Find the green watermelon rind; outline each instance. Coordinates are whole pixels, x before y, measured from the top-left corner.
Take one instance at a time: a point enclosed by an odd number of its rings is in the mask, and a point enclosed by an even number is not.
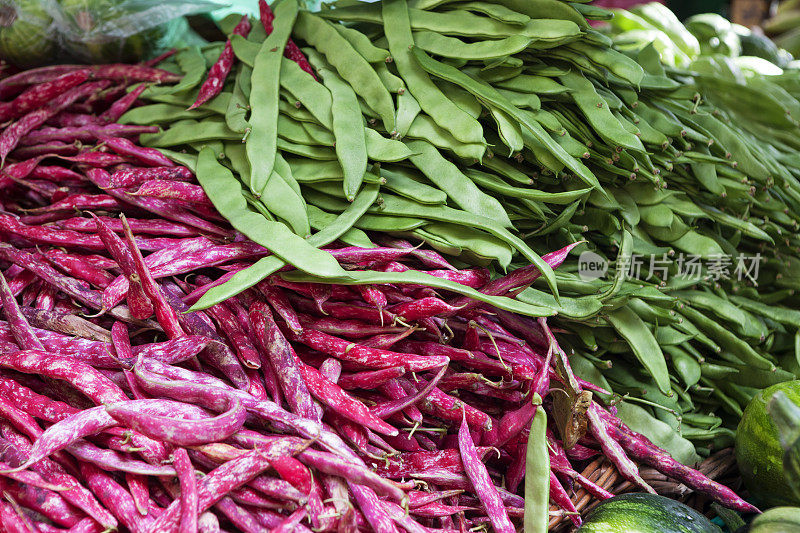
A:
[[[640,493],[631,493],[614,497],[603,501],[589,512],[577,533],[722,533],[721,529],[702,514],[680,502],[659,495]]]
[[[735,445],[737,463],[744,483],[750,493],[755,504],[763,508],[779,506],[800,506],[800,500],[795,497],[786,478],[783,463],[783,451],[779,441],[777,428],[766,410],[767,403],[774,393],[782,390],[794,404],[800,406],[800,379],[777,384],[763,390],[757,394],[746,408],[737,430]]]

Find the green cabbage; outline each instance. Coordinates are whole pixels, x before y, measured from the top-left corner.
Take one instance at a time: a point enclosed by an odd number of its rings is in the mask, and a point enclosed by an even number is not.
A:
[[[40,0],[0,0],[0,57],[9,61],[21,67],[28,67],[37,66],[51,61],[56,54],[56,44],[51,26],[54,21]]]

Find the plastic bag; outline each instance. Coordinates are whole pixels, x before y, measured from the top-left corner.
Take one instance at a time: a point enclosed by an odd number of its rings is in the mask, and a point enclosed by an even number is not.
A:
[[[57,41],[51,30],[53,19],[46,7],[47,0],[0,0],[0,57],[20,67],[27,67],[39,65],[51,61],[56,56],[57,48]]]
[[[224,7],[227,3],[209,0],[192,1],[184,0],[0,0],[0,57],[23,67],[65,60],[98,63],[138,61],[154,56],[171,47],[186,29],[185,15],[210,11]]]

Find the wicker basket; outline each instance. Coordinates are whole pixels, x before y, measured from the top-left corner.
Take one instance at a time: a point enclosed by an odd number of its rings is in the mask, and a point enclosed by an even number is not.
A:
[[[684,485],[673,481],[654,469],[648,467],[640,468],[641,475],[659,494],[676,499],[704,513],[708,513],[711,502],[702,495],[696,493]],[[738,492],[742,482],[738,475],[733,448],[727,448],[710,456],[699,465],[698,469],[708,477],[725,485]],[[621,494],[638,490],[633,484],[623,479],[617,470],[605,457],[601,456],[593,461],[583,470],[582,475],[614,494]],[[576,484],[572,499],[582,516],[600,502],[593,498],[582,488]],[[567,532],[573,528],[572,523],[567,516],[555,516],[550,521],[549,530],[555,532]],[[553,506],[550,511],[558,511]]]

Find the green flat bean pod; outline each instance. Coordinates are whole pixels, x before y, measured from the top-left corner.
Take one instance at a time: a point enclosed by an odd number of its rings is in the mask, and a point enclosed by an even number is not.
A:
[[[420,113],[421,107],[410,91],[404,89],[402,94],[398,94],[397,101],[396,129],[393,133],[394,137],[401,139],[407,135],[414,122]]]
[[[334,150],[327,147],[315,146],[311,146],[304,144],[297,144],[279,137],[277,140],[277,148],[284,152],[286,152],[311,159],[325,161],[338,159]]]
[[[447,194],[438,188],[432,187],[422,182],[426,179],[422,176],[413,176],[413,173],[403,167],[389,168],[382,166],[380,170],[380,176],[386,179],[385,188],[405,197],[424,204],[445,204],[447,200]]]
[[[469,2],[462,2],[446,5],[445,8],[449,10],[463,10],[475,13],[479,13],[504,23],[518,25],[524,25],[532,18],[522,13],[513,10],[499,4],[475,1]],[[425,9],[410,1],[408,7],[420,9]]]
[[[323,211],[315,206],[309,205],[307,209],[310,223],[312,228],[319,231],[324,229],[336,221],[337,215]],[[370,248],[376,246],[370,239],[366,233],[356,228],[350,228],[343,233],[338,239],[349,246],[356,246],[364,248]]]
[[[390,0],[382,3],[382,15],[387,21],[385,29],[390,51],[399,72],[406,82],[407,88],[417,101],[421,109],[434,119],[438,125],[447,130],[459,141],[467,143],[483,143],[483,131],[479,123],[450,100],[437,88],[428,75],[412,58],[409,48],[414,45],[408,11],[405,0]]]
[[[330,270],[334,273],[338,267],[347,279],[350,275],[341,268],[332,256],[315,248],[324,246],[334,241],[350,229],[364,214],[377,198],[379,189],[378,185],[366,185],[353,202],[330,224],[307,239],[300,240],[312,248],[314,256],[318,255],[323,262],[314,269],[326,269],[332,260],[336,267]],[[235,274],[226,282],[209,290],[192,306],[190,310],[201,310],[215,305],[244,290],[255,285],[268,276],[276,272],[287,263],[280,257],[275,255],[262,258],[250,267]],[[305,260],[317,260],[308,255]],[[218,173],[215,179],[220,179]]]
[[[493,175],[473,169],[468,169],[465,173],[471,180],[475,182],[478,186],[501,193],[511,197],[522,198],[553,204],[562,205],[569,204],[589,194],[593,189],[586,188],[554,193],[537,190],[532,188],[526,189],[509,185]]]
[[[663,353],[655,339],[642,320],[627,308],[621,308],[609,314],[605,317],[619,333],[624,338],[628,341],[635,355],[647,370],[658,386],[659,390],[665,394],[670,394],[671,388],[669,375]]]
[[[437,249],[454,256],[467,257],[470,263],[488,263],[495,259],[501,267],[506,268],[510,265],[514,252],[512,248],[502,241],[475,229],[446,223],[432,223],[414,230],[412,234]]]
[[[496,106],[517,120],[551,151],[555,157],[561,161],[589,185],[599,187],[599,183],[596,177],[583,165],[564,151],[561,147],[550,138],[537,122],[530,121],[515,107],[498,93],[490,86],[473,79],[453,68],[433,60],[418,48],[413,49],[414,56],[424,69],[464,88],[479,98]]]
[[[381,284],[385,283],[423,285],[454,292],[488,304],[497,308],[530,316],[536,317],[553,315],[552,311],[546,308],[528,304],[503,296],[490,296],[456,282],[436,277],[421,271],[410,270],[402,272],[356,271],[349,272],[350,276],[340,279],[320,278],[298,270],[280,275],[285,279],[292,281],[324,283],[351,284]]]
[[[489,110],[492,117],[495,121],[497,125],[497,132],[502,142],[509,148],[509,156],[522,151],[524,147],[524,141],[521,129],[506,113],[499,109],[490,106]]]
[[[198,179],[207,191],[213,190],[210,199],[219,212],[229,220],[235,228],[256,242],[266,247],[276,255],[297,267],[320,276],[326,277],[348,275],[330,255],[316,249],[306,240],[294,234],[283,224],[272,222],[246,209],[239,184],[228,170],[218,162],[215,154],[209,149],[203,149],[199,154],[197,167]]]
[[[147,90],[157,93],[175,94],[184,92],[194,88],[199,85],[204,78],[206,73],[206,61],[198,46],[192,46],[180,51],[175,57],[178,64],[181,70],[184,74],[180,82],[172,86],[162,86],[152,87]]]
[[[277,149],[279,96],[281,63],[285,47],[298,13],[297,0],[280,0],[275,6],[275,26],[277,30],[272,32],[262,44],[254,60],[252,79],[259,90],[251,92],[250,99],[251,114],[250,119],[250,134],[246,144],[248,160],[251,166],[250,188],[254,195],[259,196],[263,193],[273,171]]]
[[[501,89],[497,89],[499,93],[517,107],[529,109],[533,111],[537,111],[541,109],[541,101],[537,94],[530,92],[523,92]]]
[[[557,82],[550,77],[535,75],[524,74],[496,83],[497,87],[509,90],[521,92],[526,92],[541,95],[556,95],[570,92],[569,88]]]
[[[229,129],[223,119],[207,118],[202,121],[203,126],[199,128],[199,121],[192,119],[186,119],[173,123],[170,128],[160,133],[144,134],[140,136],[141,142],[154,147],[168,147],[196,142],[220,140],[236,140],[241,141],[241,135]]]
[[[408,147],[417,153],[410,157],[410,161],[433,183],[447,194],[452,201],[466,211],[492,220],[505,227],[513,226],[501,204],[496,199],[481,192],[469,178],[460,172],[456,165],[446,160],[432,144],[421,141],[412,141],[408,143]]]
[[[520,252],[524,257],[537,267],[553,292],[557,297],[557,289],[552,268],[535,252],[531,249],[520,239],[512,234],[493,219],[442,206],[427,206],[392,195],[383,195],[384,203],[379,207],[371,209],[372,213],[383,213],[398,216],[418,217],[479,228],[503,240]]]
[[[386,62],[390,57],[389,51],[375,46],[368,37],[359,31],[340,24],[334,24],[334,29],[340,33],[367,62],[372,63],[379,63]]]
[[[251,84],[252,68],[247,65],[240,65],[237,71],[233,90],[229,99],[225,114],[225,120],[229,129],[238,133],[244,133],[250,128],[247,119],[250,106],[249,100],[251,89]]]
[[[395,111],[392,98],[373,68],[329,22],[317,16],[307,12],[302,12],[298,17],[295,33],[320,51],[343,79],[347,81],[364,101],[380,116],[387,131],[393,131],[395,122]]]
[[[415,139],[426,141],[439,148],[451,151],[457,156],[465,159],[482,160],[486,150],[486,146],[482,144],[468,144],[462,143],[453,137],[449,132],[438,126],[432,118],[424,114],[417,114],[413,121],[407,129],[406,136],[411,139]]]
[[[531,426],[526,451],[524,529],[526,533],[543,533],[548,530],[549,520],[549,513],[550,462],[546,436],[547,418],[538,393],[534,393],[533,402],[538,404]]]
[[[452,57],[470,60],[479,60],[500,58],[517,53],[525,49],[531,41],[529,37],[521,35],[514,35],[502,39],[479,41],[471,43],[466,43],[455,37],[450,37],[431,31],[417,31],[412,34],[415,44],[427,52],[443,57]]]
[[[502,176],[516,183],[524,185],[529,185],[533,183],[533,179],[519,169],[504,160],[500,158],[487,158],[482,161],[482,166],[490,169]]]
[[[276,155],[275,176],[269,180],[265,195],[262,196],[262,201],[269,210],[287,222],[292,229],[299,235],[305,237],[310,236],[310,227],[307,215],[307,206],[303,198],[299,184],[293,175],[290,165],[280,154]]]
[[[559,77],[563,84],[573,90],[570,95],[598,135],[607,140],[612,146],[617,145],[633,150],[641,152],[645,151],[641,141],[633,134],[625,130],[609,110],[603,99],[596,92],[591,82],[575,72]]]
[[[213,115],[213,111],[206,109],[200,109],[188,110],[184,107],[163,103],[158,104],[153,104],[137,107],[125,113],[120,119],[121,123],[131,124],[148,125],[152,124],[157,125],[164,123],[167,116],[171,121],[188,119],[199,120],[209,116]]]
[[[581,28],[589,28],[588,24],[584,18],[571,6],[563,2],[556,0],[500,0],[498,3],[512,10],[527,14],[534,18],[569,21],[575,24]]]
[[[331,94],[332,98],[333,133],[336,139],[335,148],[339,162],[343,171],[343,187],[345,196],[348,200],[352,201],[359,190],[363,181],[363,177],[367,167],[367,147],[363,119],[358,104],[356,93],[334,72],[326,68],[317,68]]]
[[[377,161],[388,162],[400,161],[411,157],[415,152],[405,143],[392,139],[383,136],[375,130],[370,128],[365,128],[365,133],[367,153],[370,159]]]

